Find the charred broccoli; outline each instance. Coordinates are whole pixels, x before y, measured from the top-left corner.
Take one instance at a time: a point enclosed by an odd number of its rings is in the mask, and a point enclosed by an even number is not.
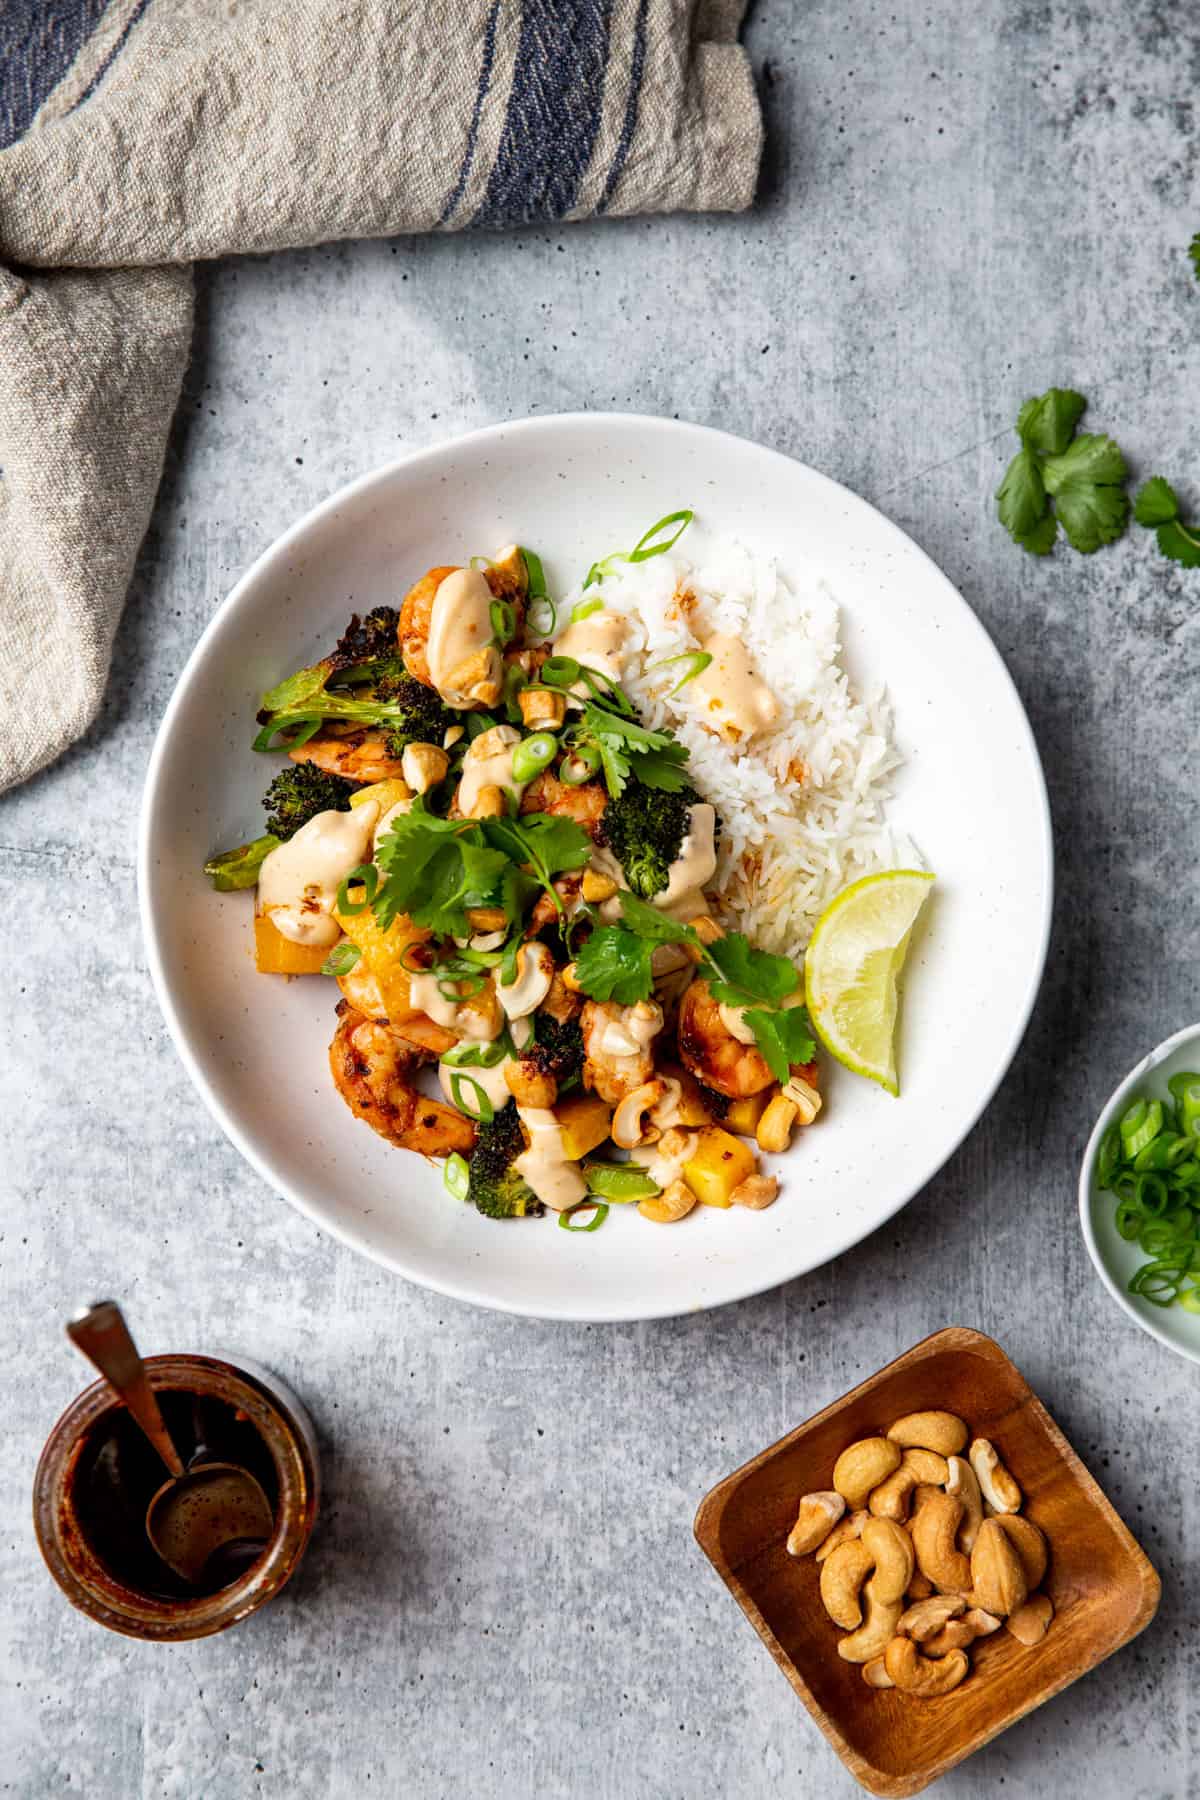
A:
[[[631,774],[621,794],[610,798],[603,815],[601,827],[605,840],[620,863],[630,890],[647,901],[667,887],[670,866],[678,857],[689,823],[689,809],[700,799],[696,791],[687,785],[674,792],[648,787]]]
[[[570,1019],[561,1024],[543,1011],[536,1014],[536,1037],[521,1050],[521,1059],[531,1063],[539,1073],[552,1076],[561,1085],[582,1073],[584,1049],[581,1027],[577,1019]]]
[[[468,1197],[483,1215],[497,1219],[541,1216],[545,1208],[512,1165],[526,1147],[515,1101],[511,1100],[489,1120],[479,1126],[475,1148],[470,1156]]]
[[[453,719],[435,690],[412,677],[405,668],[398,644],[398,613],[392,608],[380,606],[361,619],[354,614],[333,653],[310,667],[299,671],[264,695],[258,719],[262,729],[253,743],[256,750],[287,748],[304,742],[330,720],[356,725],[381,727],[388,733],[388,750],[397,756],[410,741],[439,741]]]
[[[313,763],[292,764],[278,773],[269,785],[262,803],[268,814],[267,823],[268,831],[281,841],[289,839],[321,811],[349,811],[351,795],[356,791],[356,784],[320,769]]]

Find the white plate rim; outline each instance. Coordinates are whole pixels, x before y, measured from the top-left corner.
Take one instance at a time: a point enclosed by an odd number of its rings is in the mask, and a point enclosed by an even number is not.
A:
[[[1093,1174],[1101,1140],[1124,1107],[1130,1093],[1178,1050],[1190,1042],[1200,1042],[1200,1023],[1179,1029],[1139,1061],[1116,1086],[1098,1117],[1083,1154],[1078,1185],[1078,1196],[1081,1230],[1088,1253],[1103,1284],[1121,1309],[1144,1331],[1174,1353],[1200,1365],[1200,1342],[1193,1348],[1170,1337],[1152,1315],[1137,1308],[1133,1297],[1113,1277],[1098,1243],[1092,1217],[1092,1190]]]
[[[211,1117],[263,1181],[319,1229],[376,1264],[447,1298],[515,1316],[569,1323],[616,1324],[671,1318],[747,1300],[826,1265],[884,1227],[941,1171],[977,1125],[1007,1073],[1024,1036],[1041,986],[1051,936],[1055,886],[1052,816],[1041,755],[1021,697],[1005,661],[978,616],[933,559],[901,527],[852,490],[797,458],[738,434],[681,419],[636,413],[573,411],[495,422],[406,453],[351,480],[321,501],[263,549],[218,604],[180,672],[157,731],[148,762],[139,817],[136,863],[140,922],[150,975],[172,1042]],[[530,1305],[491,1296],[469,1281],[437,1280],[409,1269],[400,1257],[380,1253],[284,1182],[221,1103],[191,1050],[167,980],[161,944],[150,900],[152,850],[149,831],[174,723],[192,679],[216,637],[262,575],[326,516],[402,471],[457,451],[486,449],[489,445],[565,427],[627,428],[633,425],[668,436],[680,432],[754,451],[867,508],[908,557],[916,556],[934,581],[950,591],[1015,706],[1018,726],[1035,772],[1044,881],[1037,954],[994,1077],[940,1163],[909,1189],[864,1233],[852,1227],[816,1264],[750,1279],[718,1298],[668,1303],[650,1313],[643,1308],[591,1310],[577,1303]]]

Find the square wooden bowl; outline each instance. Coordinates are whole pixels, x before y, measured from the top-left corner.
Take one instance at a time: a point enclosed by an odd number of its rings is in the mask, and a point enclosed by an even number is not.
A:
[[[1140,1633],[1157,1610],[1161,1584],[1148,1559],[1013,1363],[994,1341],[970,1329],[949,1328],[929,1337],[720,1483],[703,1501],[696,1516],[695,1535],[821,1730],[862,1785],[881,1797],[917,1794],[1019,1718],[1057,1693]],[[971,1647],[972,1672],[957,1690],[937,1700],[917,1700],[894,1690],[873,1690],[837,1653],[838,1632],[821,1606],[814,1557],[792,1559],[785,1545],[803,1493],[830,1488],[834,1460],[850,1442],[880,1432],[903,1414],[935,1408],[951,1410],[965,1419],[972,1435],[991,1439],[1025,1493],[1023,1511],[1044,1531],[1051,1550],[1045,1587],[1056,1613],[1041,1644],[1024,1648],[1004,1628]]]

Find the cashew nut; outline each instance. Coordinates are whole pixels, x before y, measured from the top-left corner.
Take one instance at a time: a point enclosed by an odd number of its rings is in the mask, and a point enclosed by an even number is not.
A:
[[[969,1609],[962,1617],[963,1623],[970,1625],[976,1637],[986,1636],[998,1630],[1003,1622],[1001,1618],[977,1606]]]
[[[934,1592],[933,1585],[925,1575],[918,1570],[911,1579],[906,1596],[911,1603],[933,1596]]]
[[[911,1447],[904,1450],[901,1467],[912,1469],[919,1483],[937,1487],[945,1487],[949,1472],[947,1459],[936,1452],[920,1447]]]
[[[544,688],[522,689],[517,698],[524,724],[532,731],[541,728],[558,729],[565,722],[566,698],[565,694]]]
[[[822,1098],[817,1089],[800,1076],[792,1075],[781,1091],[781,1096],[792,1102],[796,1109],[800,1125],[806,1126],[812,1123],[822,1107]]]
[[[965,1423],[955,1415],[946,1411],[935,1410],[909,1414],[895,1421],[886,1434],[890,1440],[904,1447],[917,1447],[933,1451],[944,1457],[960,1453],[967,1443],[968,1433]]]
[[[611,876],[589,868],[584,870],[581,883],[581,894],[584,901],[590,903],[598,903],[610,898],[616,893],[618,884]]]
[[[917,1564],[940,1592],[967,1593],[972,1585],[972,1566],[954,1544],[963,1509],[958,1499],[934,1489],[919,1508],[910,1527]]]
[[[895,1684],[887,1673],[884,1658],[880,1657],[863,1665],[861,1672],[864,1680],[870,1687],[878,1689],[892,1688]]]
[[[861,1627],[838,1643],[838,1654],[845,1661],[858,1664],[870,1662],[882,1655],[891,1639],[901,1610],[901,1602],[882,1600],[875,1589],[876,1577],[872,1577],[865,1586],[865,1619]]]
[[[506,810],[503,790],[498,785],[486,784],[480,788],[474,802],[470,816],[475,819],[491,817],[502,817]]]
[[[664,1223],[676,1222],[689,1214],[697,1204],[695,1194],[683,1179],[675,1179],[659,1195],[647,1198],[638,1203],[638,1213],[651,1222]]]
[[[971,1556],[970,1565],[974,1603],[991,1613],[1006,1616],[1017,1611],[1027,1599],[1028,1587],[1020,1557],[1002,1526],[994,1519],[982,1522]]]
[[[764,1153],[782,1153],[789,1147],[792,1128],[799,1110],[792,1100],[779,1093],[772,1097],[759,1120],[755,1133],[758,1146]]]
[[[507,986],[497,981],[497,997],[507,1017],[514,1021],[532,1014],[547,996],[555,973],[553,955],[547,946],[535,940],[520,947],[517,952],[515,979]]]
[[[498,700],[501,691],[502,661],[498,650],[493,645],[474,651],[448,672],[439,686],[440,695],[449,705],[464,709],[473,706],[491,706]]]
[[[862,1530],[870,1515],[864,1510],[860,1509],[848,1514],[833,1530],[816,1551],[815,1560],[820,1564],[841,1544],[855,1540],[861,1537]]]
[[[1030,1594],[1039,1587],[1045,1575],[1048,1558],[1047,1544],[1044,1535],[1032,1521],[1015,1514],[996,1514],[996,1521],[1011,1541],[1021,1562]]]
[[[874,1557],[858,1539],[841,1544],[822,1564],[819,1585],[823,1605],[835,1624],[849,1631],[861,1625],[863,1617],[859,1591],[874,1567]]]
[[[610,1134],[614,1143],[624,1149],[634,1149],[645,1141],[644,1116],[662,1097],[665,1090],[661,1079],[655,1078],[644,1083],[620,1101],[614,1113]]]
[[[871,1515],[903,1522],[907,1518],[912,1491],[919,1484],[916,1472],[902,1463],[890,1476],[871,1492],[868,1503]]]
[[[851,1508],[858,1508],[865,1505],[871,1492],[899,1466],[901,1459],[900,1447],[881,1437],[872,1437],[857,1441],[842,1452],[834,1466],[833,1487],[844,1496]]]
[[[1006,1628],[1022,1645],[1031,1646],[1041,1641],[1047,1630],[1053,1614],[1053,1606],[1047,1595],[1036,1594],[1031,1597],[1006,1620]]]
[[[995,1509],[997,1513],[1017,1513],[1022,1503],[1022,1491],[989,1441],[984,1439],[975,1439],[969,1447],[968,1458],[984,1497]]]
[[[787,1540],[787,1551],[795,1558],[815,1550],[823,1543],[845,1512],[845,1501],[841,1495],[831,1490],[810,1493],[802,1497],[796,1521]]]
[[[911,1636],[916,1642],[923,1642],[934,1635],[952,1619],[964,1613],[966,1609],[966,1599],[959,1595],[938,1595],[922,1600],[904,1610],[897,1624],[897,1635]]]
[[[898,1689],[917,1698],[933,1698],[947,1694],[959,1685],[969,1671],[969,1661],[963,1649],[953,1650],[943,1658],[932,1660],[922,1656],[912,1638],[896,1637],[888,1645],[884,1655],[885,1671]]]
[[[976,1634],[964,1618],[950,1621],[931,1637],[921,1644],[922,1654],[938,1660],[956,1650],[965,1650],[974,1640]]]
[[[428,743],[410,743],[404,748],[401,761],[404,780],[416,794],[423,794],[443,779],[448,771],[449,759],[444,749]]]
[[[914,1553],[911,1539],[902,1526],[889,1519],[872,1516],[863,1527],[861,1543],[873,1558],[875,1568],[867,1592],[885,1606],[901,1602],[914,1571]]]
[[[946,1491],[960,1501],[963,1507],[963,1516],[959,1531],[959,1541],[966,1554],[971,1552],[983,1518],[983,1504],[979,1484],[969,1462],[956,1455],[949,1458]]]
[[[777,1197],[779,1189],[778,1177],[757,1174],[747,1177],[733,1189],[730,1198],[733,1204],[740,1205],[752,1210],[762,1210],[771,1205]]]

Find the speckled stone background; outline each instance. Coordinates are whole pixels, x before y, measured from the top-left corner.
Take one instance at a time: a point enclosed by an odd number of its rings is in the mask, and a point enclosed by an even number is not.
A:
[[[1094,1113],[1116,1079],[1151,1044],[1198,1014],[1195,791],[1200,581],[1159,559],[1142,532],[1088,561],[1063,549],[1039,564],[1007,542],[992,513],[1018,401],[1056,381],[1080,387],[1142,475],[1161,468],[1199,501],[1200,296],[1183,251],[1200,218],[1195,125],[1196,15],[1190,0],[1094,4],[767,2],[748,32],[771,129],[761,203],[754,214],[355,245],[202,270],[195,360],[101,723],[84,745],[0,810],[0,871],[6,920],[0,1122],[4,1150],[0,1791],[25,1796],[581,1796],[595,1799],[857,1793],[691,1540],[694,1504],[714,1480],[932,1328],[959,1321],[996,1333],[1041,1393],[1162,1571],[1164,1605],[1145,1637],[945,1780],[944,1794],[1153,1800],[1192,1792],[1196,1709],[1196,1370],[1134,1330],[1092,1276],[1075,1221],[1076,1162]],[[165,1038],[144,966],[134,899],[135,819],[151,738],[182,663],[213,608],[249,560],[318,498],[397,452],[505,416],[589,407],[662,412],[725,426],[806,459],[880,505],[932,554],[982,617],[1011,666],[1041,742],[1055,811],[1060,889],[1047,980],[1027,1041],[987,1117],[928,1191],[876,1238],[816,1275],[724,1312],[636,1328],[569,1328],[489,1316],[417,1291],[338,1248],[265,1188],[216,1132]],[[85,1376],[60,1323],[79,1296],[122,1294],[146,1349],[243,1347],[306,1394],[322,1438],[329,1499],[307,1566],[287,1595],[247,1627],[191,1647],[151,1648],[106,1635],[71,1611],[39,1564],[27,1516],[31,1473],[45,1433]]]

